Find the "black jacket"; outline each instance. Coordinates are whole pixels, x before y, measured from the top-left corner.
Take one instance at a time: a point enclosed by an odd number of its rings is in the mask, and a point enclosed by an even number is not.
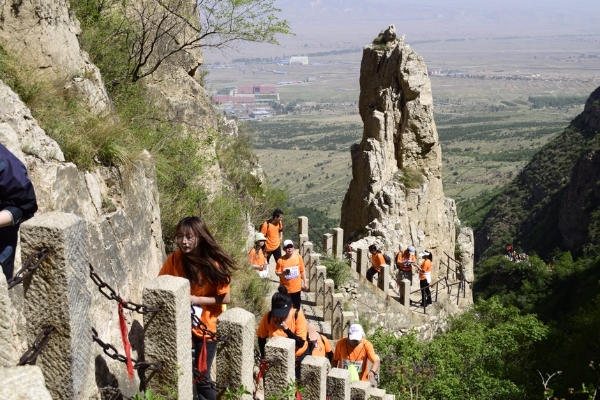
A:
[[[34,188],[28,176],[25,165],[4,146],[0,143],[0,210],[7,210],[12,214],[13,220],[13,224],[17,225],[26,220],[32,217],[38,208]]]

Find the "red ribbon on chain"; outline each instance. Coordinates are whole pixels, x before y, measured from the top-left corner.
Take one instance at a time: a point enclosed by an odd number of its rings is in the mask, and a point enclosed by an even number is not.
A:
[[[128,337],[127,327],[124,315],[123,308],[123,304],[119,303],[118,307],[119,321],[120,331],[124,349],[126,358],[126,367],[129,380],[133,378],[133,365],[131,355],[131,346]]]

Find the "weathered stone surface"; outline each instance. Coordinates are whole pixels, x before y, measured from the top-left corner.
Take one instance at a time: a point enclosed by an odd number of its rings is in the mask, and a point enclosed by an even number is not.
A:
[[[341,226],[344,230],[346,240],[352,238],[354,248],[376,244],[385,251],[396,252],[399,247],[405,248],[412,244],[420,250],[427,249],[432,250],[435,258],[447,253],[453,255],[455,244],[455,234],[454,221],[456,217],[454,202],[444,199],[441,177],[441,149],[433,116],[433,101],[430,83],[424,61],[410,46],[404,44],[404,39],[396,37],[393,26],[381,34],[383,42],[379,45],[369,45],[364,48],[361,68],[359,110],[364,126],[362,142],[351,147],[352,163],[352,178],[342,206]],[[410,174],[421,178],[421,182],[414,178],[407,178]]]
[[[304,389],[303,399],[312,400],[320,400],[325,398],[326,396],[327,374],[330,366],[327,358],[322,357],[306,356],[301,364],[301,379]]]
[[[0,367],[0,377],[2,377],[2,385],[0,385],[0,399],[13,400],[51,400],[53,399],[46,387],[43,374],[38,366],[20,366],[18,367]]]
[[[372,388],[368,389],[368,395],[370,400],[385,400],[386,393],[385,390],[377,388]]]
[[[45,2],[27,1],[13,3],[7,1],[0,3],[0,18],[2,25],[0,32],[0,39],[4,42],[7,49],[16,55],[32,69],[31,74],[44,74],[50,77],[65,82],[64,90],[82,94],[92,110],[100,114],[109,109],[111,104],[97,67],[90,62],[87,54],[80,49],[78,37],[80,33],[79,23],[69,8],[69,2],[64,0],[50,0]]]
[[[170,388],[176,391],[178,399],[192,399],[192,387],[190,383],[193,379],[191,367],[192,363],[190,348],[191,338],[189,305],[190,301],[190,287],[188,279],[165,275],[167,276],[160,276],[148,284],[144,290],[143,297],[144,304],[153,306],[162,305],[161,312],[144,315],[145,342],[145,361],[150,362],[162,362],[163,368],[150,381],[148,386],[154,393],[165,395],[165,388]]]
[[[278,399],[282,392],[289,383],[295,381],[295,341],[289,338],[277,337],[272,337],[267,343],[265,347],[265,357],[271,362],[275,363],[267,372],[265,378],[265,398],[269,398],[273,396]]]
[[[52,326],[56,329],[52,334],[47,346],[38,358],[37,364],[42,368],[48,388],[54,399],[67,399],[88,398],[93,392],[92,383],[94,378],[90,312],[91,295],[86,285],[88,277],[88,260],[85,249],[86,227],[84,220],[72,214],[55,212],[38,214],[20,226],[22,251],[28,255],[47,247],[49,254],[32,276],[30,282],[25,287],[25,315],[27,319],[27,334],[30,344],[45,327]]]
[[[457,237],[457,242],[459,245],[460,251],[460,255],[459,260],[462,265],[462,272],[464,275],[464,277],[467,281],[472,282],[474,278],[474,238],[473,229],[466,227],[461,227],[461,228]]]
[[[0,351],[0,367],[11,367],[16,365],[18,361],[13,346],[13,334],[12,323],[13,307],[8,292],[8,288],[6,278],[2,271],[0,271]]]
[[[227,384],[231,389],[237,388],[241,386],[248,388],[252,388],[254,384],[253,380],[255,329],[255,318],[253,314],[241,308],[234,308],[228,310],[219,316],[217,322],[217,332],[225,337],[232,338],[228,342],[219,344],[216,361],[217,363],[217,383],[221,385]],[[252,395],[245,395],[240,398],[248,400],[252,399]]]
[[[332,368],[328,375],[327,380],[327,389],[329,400],[350,400],[350,376],[349,371],[344,369],[338,368]]]
[[[371,387],[371,383],[363,381],[358,381],[351,384],[351,398],[354,400],[369,400],[369,391]]]

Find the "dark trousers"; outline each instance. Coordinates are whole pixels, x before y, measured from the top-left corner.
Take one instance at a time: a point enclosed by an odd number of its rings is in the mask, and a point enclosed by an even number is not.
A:
[[[412,270],[407,271],[399,269],[399,276],[398,283],[405,279],[408,279],[412,286],[413,274]]]
[[[294,308],[298,310],[300,310],[301,304],[301,290],[300,292],[290,293],[289,294],[291,298],[293,305]]]
[[[366,273],[366,279],[370,282],[372,282],[373,276],[379,272],[373,267],[372,267],[368,269]]]
[[[274,257],[276,263],[282,255],[281,249],[282,248],[278,247],[276,249],[270,252],[267,252],[266,255],[267,263],[270,261],[271,255]]]
[[[216,400],[216,390],[208,383],[197,382],[195,386],[196,393],[199,400]],[[207,382],[211,382],[210,373],[211,367],[215,356],[217,343],[214,341],[206,341],[207,359],[207,370],[206,377]],[[192,335],[194,348],[193,367],[197,369],[198,356],[199,358],[203,345],[202,339]]]
[[[420,286],[422,294],[422,304],[426,304],[428,305],[432,304],[431,292],[429,287],[428,286],[429,284],[426,279],[422,279],[424,280],[420,280]]]
[[[8,226],[0,228],[0,263],[2,266],[2,270],[7,280],[11,279],[13,277],[14,269],[14,262],[15,254],[18,238],[18,226]]]

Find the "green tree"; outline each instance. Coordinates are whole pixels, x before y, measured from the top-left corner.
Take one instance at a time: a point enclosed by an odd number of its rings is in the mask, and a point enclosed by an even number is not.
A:
[[[82,24],[83,31],[82,42],[92,57],[92,61],[100,67],[109,86],[128,81],[135,82],[153,73],[163,62],[175,56],[185,56],[187,52],[203,47],[219,48],[233,47],[240,42],[264,42],[277,44],[277,34],[290,34],[289,23],[278,19],[276,15],[280,10],[274,6],[274,0],[201,0],[196,3],[185,0],[137,0],[133,1],[103,0],[72,0],[72,6]]]
[[[414,333],[398,338],[379,330],[372,339],[377,352],[382,359],[381,382],[388,392],[396,394],[398,399],[507,399],[524,398],[525,394],[536,391],[530,387],[538,383],[537,372],[530,366],[537,344],[547,336],[548,330],[535,316],[529,315],[522,316],[516,307],[505,307],[498,301],[493,299],[488,301],[481,301],[470,310],[459,316],[451,318],[449,329],[446,333],[435,336],[431,342],[418,341]]]

